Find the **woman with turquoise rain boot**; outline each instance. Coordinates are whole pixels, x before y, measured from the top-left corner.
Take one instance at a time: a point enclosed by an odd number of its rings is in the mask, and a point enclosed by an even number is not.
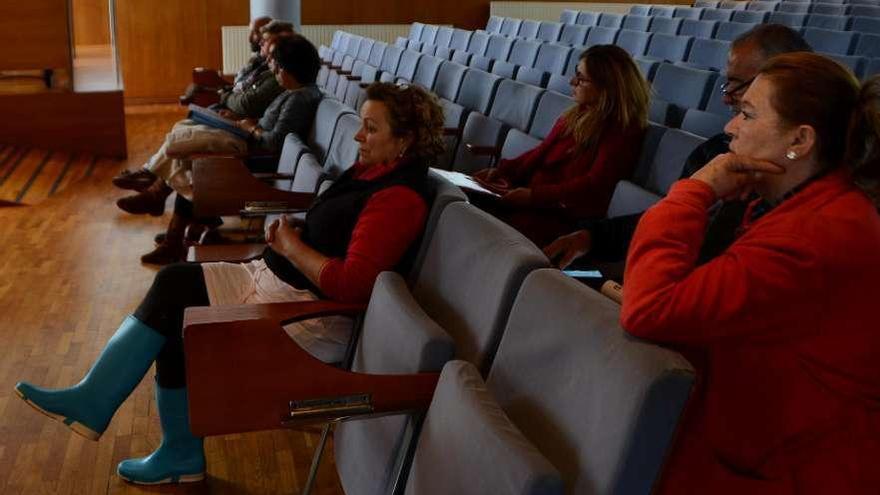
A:
[[[362,125],[355,138],[360,148],[357,162],[312,204],[304,222],[294,225],[283,218],[270,224],[266,233],[268,245],[262,258],[248,263],[173,264],[161,269],[138,309],[124,321],[81,382],[67,389],[45,389],[23,382],[16,384],[16,393],[31,406],[92,440],[98,440],[116,411],[145,375],[152,362],[156,361],[156,398],[162,429],[162,444],[148,457],[121,461],[117,474],[129,482],[147,484],[194,482],[205,478],[206,465],[202,438],[194,437],[189,426],[183,344],[181,332],[185,308],[197,306],[313,300],[320,297],[349,302],[368,302],[375,278],[384,270],[406,271],[423,230],[430,202],[426,171],[442,151],[443,112],[435,97],[419,87],[376,83],[367,88],[367,100],[361,109]],[[326,362],[340,362],[347,341],[327,324],[306,326],[299,322],[291,337],[304,349]],[[291,55],[298,65],[310,58],[318,71],[318,55],[311,43],[304,51],[286,45],[297,41],[282,41],[278,51]],[[281,73],[295,69],[281,61]]]

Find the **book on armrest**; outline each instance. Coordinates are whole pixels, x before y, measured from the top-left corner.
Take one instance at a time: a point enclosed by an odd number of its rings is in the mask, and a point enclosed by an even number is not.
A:
[[[189,112],[187,118],[196,122],[202,124],[228,132],[244,139],[249,139],[249,133],[237,126],[235,121],[223,117],[214,111],[191,103],[188,108]]]

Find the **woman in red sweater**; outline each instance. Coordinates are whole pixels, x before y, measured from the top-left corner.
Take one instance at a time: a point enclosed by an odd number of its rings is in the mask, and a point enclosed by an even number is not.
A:
[[[622,326],[636,336],[677,346],[694,359],[700,378],[661,481],[660,493],[707,494],[879,493],[880,485],[880,364],[880,328],[876,320],[880,274],[880,217],[875,204],[880,176],[880,78],[860,85],[850,71],[824,56],[803,52],[776,56],[765,65],[742,99],[742,111],[728,125],[731,153],[719,156],[691,177],[674,184],[667,197],[646,213],[638,226],[628,257],[622,315]],[[718,257],[698,267],[695,262],[705,233],[709,209],[716,201],[754,191],[761,197],[751,205],[736,241]]]
[[[549,134],[539,146],[514,159],[502,161],[496,169],[483,169],[474,176],[494,190],[502,192],[501,205],[489,209],[542,246],[569,230],[576,219],[604,217],[617,182],[630,176],[635,169],[647,120],[650,87],[627,52],[615,45],[596,45],[582,53],[571,83],[576,105],[560,117]]]

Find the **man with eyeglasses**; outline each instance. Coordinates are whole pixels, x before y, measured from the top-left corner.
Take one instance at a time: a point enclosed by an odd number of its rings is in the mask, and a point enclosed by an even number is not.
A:
[[[786,26],[775,24],[760,24],[733,41],[727,62],[726,81],[721,88],[724,103],[735,113],[739,112],[740,100],[764,63],[774,56],[784,53],[813,50],[797,32]],[[563,269],[575,262],[579,265],[593,265],[597,263],[618,263],[624,260],[631,240],[642,213],[586,222],[583,229],[559,238],[544,248],[544,252],[553,263]],[[719,208],[709,225],[707,235],[699,257],[701,263],[713,258],[721,252],[732,242],[745,211],[745,203],[741,201],[727,201]],[[712,137],[695,149],[687,159],[683,168],[682,179],[690,176],[718,155],[729,152],[730,137],[721,133]],[[614,278],[622,273],[604,274]]]

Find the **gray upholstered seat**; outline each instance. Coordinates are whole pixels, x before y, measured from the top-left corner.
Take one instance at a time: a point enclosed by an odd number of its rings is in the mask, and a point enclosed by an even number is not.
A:
[[[681,130],[688,132],[707,139],[722,133],[725,126],[731,119],[727,116],[721,115],[698,109],[687,109],[681,125]]]
[[[531,126],[528,131],[530,135],[542,140],[549,134],[557,120],[563,113],[574,105],[573,99],[565,95],[552,91],[546,91],[541,97]]]
[[[382,274],[373,291],[373,299],[365,317],[363,333],[358,343],[353,366],[354,371],[374,373],[409,373],[439,370],[449,353],[440,333],[441,329],[455,341],[455,357],[471,362],[483,371],[487,371],[500,339],[514,298],[525,276],[535,269],[548,266],[547,260],[534,245],[517,232],[488,214],[466,203],[456,202],[445,208],[430,240],[419,275],[409,291],[401,276]],[[335,437],[336,462],[343,488],[348,495],[387,494],[393,481],[395,462],[405,446],[401,446],[411,418],[401,415],[339,424]],[[428,339],[420,335],[432,336],[434,346],[424,346]],[[401,321],[414,323],[405,326]]]
[[[446,365],[422,430],[407,481],[407,494],[429,495],[442,494],[528,493],[620,494],[649,493],[659,473],[694,380],[694,369],[677,353],[630,337],[619,326],[619,307],[605,297],[555,270],[536,270],[528,276],[516,300],[496,358],[485,383],[473,366],[455,360]],[[564,492],[556,476],[560,476],[565,485]]]

